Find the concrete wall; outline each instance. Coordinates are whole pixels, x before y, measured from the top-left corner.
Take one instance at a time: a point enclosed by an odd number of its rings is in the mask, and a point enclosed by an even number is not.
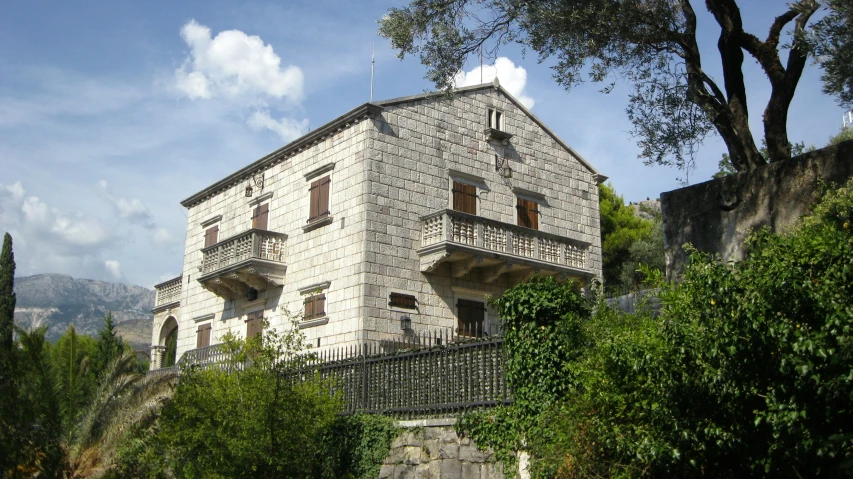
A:
[[[408,478],[431,479],[437,478],[454,479],[504,479],[503,467],[495,459],[493,453],[481,451],[467,438],[459,438],[452,425],[427,425],[429,426],[404,429],[392,444],[391,449],[380,470],[379,479],[397,479]],[[431,421],[438,424],[442,421]],[[512,473],[509,478],[516,477]]]
[[[661,194],[667,269],[667,278],[675,278],[682,272],[688,260],[682,245],[691,242],[698,250],[719,254],[724,261],[742,259],[744,255],[743,241],[752,231],[767,225],[774,232],[782,232],[810,209],[821,180],[842,184],[853,176],[853,141],[808,153],[790,161],[769,164],[756,170],[743,172]]]

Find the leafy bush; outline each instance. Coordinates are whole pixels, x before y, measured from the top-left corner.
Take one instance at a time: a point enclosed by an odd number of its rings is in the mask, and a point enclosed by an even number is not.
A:
[[[511,359],[526,347],[530,364],[509,362],[508,375],[514,388],[523,379],[517,366],[523,366],[533,384],[560,379],[545,390],[560,391],[535,398],[528,408],[527,424],[537,426],[537,435],[516,427],[519,408],[467,418],[463,425],[476,442],[503,448],[523,446],[532,453],[534,474],[540,477],[817,477],[853,474],[853,358],[853,181],[845,187],[826,194],[811,214],[785,235],[759,231],[749,239],[747,259],[730,265],[695,250],[680,284],[661,285],[662,316],[621,314],[600,304],[589,322],[566,314],[547,334],[572,329],[572,343],[532,335],[505,343]],[[553,284],[554,292],[539,292],[527,303],[558,304],[548,297],[566,289]],[[511,441],[492,441],[496,425],[509,423],[501,432],[516,434]],[[525,321],[517,309],[500,311],[504,321]],[[560,371],[561,376],[538,373],[541,368]],[[511,296],[530,287],[522,285],[507,292]],[[540,351],[549,344],[547,355]]]
[[[356,414],[338,417],[325,432],[323,439],[323,459],[322,470],[313,477],[351,479],[374,479],[378,476],[382,461],[387,455],[394,439],[400,432],[393,419],[379,415]]]
[[[322,452],[323,434],[334,421],[340,406],[339,400],[329,394],[329,386],[315,376],[305,377],[300,370],[312,356],[303,353],[303,339],[295,325],[293,330],[280,334],[266,325],[263,335],[247,340],[238,339],[230,334],[223,338],[228,359],[214,368],[190,368],[184,371],[172,402],[163,410],[157,434],[157,446],[163,449],[165,462],[176,476],[186,478],[209,478],[310,477],[323,461]]]

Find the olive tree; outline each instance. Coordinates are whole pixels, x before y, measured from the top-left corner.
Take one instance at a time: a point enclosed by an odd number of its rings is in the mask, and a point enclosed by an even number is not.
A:
[[[850,101],[851,91],[850,43],[849,25],[853,22],[853,14],[846,0],[798,0],[783,7],[762,35],[745,30],[737,0],[706,0],[705,5],[720,29],[717,45],[722,72],[722,84],[710,76],[700,55],[697,15],[691,0],[550,0],[531,2],[520,0],[415,0],[406,8],[392,8],[380,21],[379,33],[388,38],[401,57],[416,54],[428,69],[427,78],[449,93],[468,56],[482,49],[493,55],[501,46],[513,42],[537,53],[540,60],[554,58],[554,79],[568,90],[587,79],[604,84],[603,91],[609,92],[618,78],[633,85],[627,111],[645,163],[688,167],[698,146],[709,133],[715,132],[725,141],[735,171],[745,171],[767,163],[792,158],[787,126],[789,107],[804,69],[813,53],[821,51],[827,91]],[[772,88],[763,116],[767,153],[763,156],[750,129],[743,65],[747,54],[761,66]],[[830,13],[816,23],[809,23],[821,7]]]

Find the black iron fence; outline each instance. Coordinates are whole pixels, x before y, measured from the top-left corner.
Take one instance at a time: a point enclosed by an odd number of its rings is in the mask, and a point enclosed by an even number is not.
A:
[[[344,404],[344,415],[359,412],[388,414],[397,417],[424,417],[453,414],[468,410],[512,403],[512,394],[505,377],[503,341],[502,337],[460,336],[451,330],[407,336],[399,340],[369,342],[358,345],[320,351],[309,364],[305,372],[314,371],[330,383],[334,393],[340,394]],[[180,360],[181,366],[212,367],[226,359],[224,353],[217,345],[189,351]]]

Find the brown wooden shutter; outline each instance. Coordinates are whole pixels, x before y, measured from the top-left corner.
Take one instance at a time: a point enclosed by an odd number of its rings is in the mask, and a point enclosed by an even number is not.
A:
[[[453,209],[465,213],[476,214],[476,195],[477,191],[475,186],[453,181]]]
[[[218,239],[218,226],[214,226],[209,228],[205,231],[205,237],[204,246],[205,248],[213,245],[217,243]]]
[[[311,183],[310,192],[310,201],[309,222],[329,216],[329,202],[330,176],[326,176]]]
[[[247,314],[247,339],[257,336],[262,334],[263,326],[263,311],[256,312]]]
[[[459,299],[457,304],[458,324],[457,333],[462,336],[482,336],[484,331],[485,308],[484,303],[477,301]]]
[[[212,326],[209,322],[208,324],[200,325],[197,330],[197,348],[206,347],[210,345],[210,339]]]
[[[306,320],[325,316],[325,294],[317,294],[309,296],[304,300],[305,310],[303,319]]]
[[[252,223],[252,228],[264,230],[268,229],[268,220],[269,204],[265,203],[256,207],[253,212]]]
[[[518,198],[517,199],[517,211],[518,225],[529,228],[538,230],[538,204],[534,201]]]

